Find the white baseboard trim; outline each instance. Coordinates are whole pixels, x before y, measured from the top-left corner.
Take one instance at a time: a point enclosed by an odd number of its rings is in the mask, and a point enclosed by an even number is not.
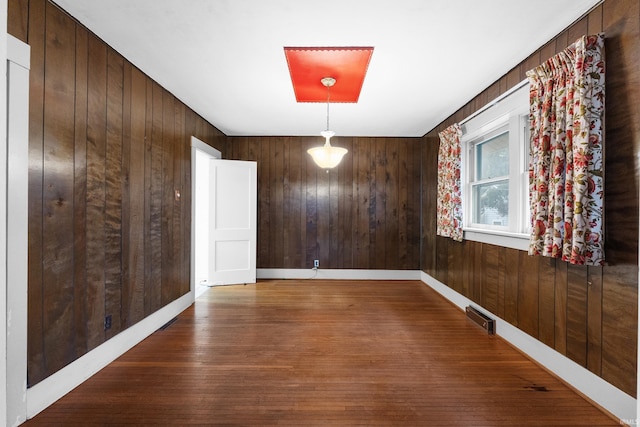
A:
[[[27,390],[27,418],[31,418],[49,406],[120,356],[150,335],[187,308],[194,302],[194,295],[192,291],[148,316],[139,322],[115,336],[68,365]]]
[[[257,279],[322,279],[345,280],[420,280],[420,270],[377,270],[355,269],[323,269],[321,268],[317,270],[307,269],[257,269]]]
[[[585,396],[607,411],[621,420],[637,420],[636,409],[638,403],[635,399],[571,360],[480,306],[424,272],[421,272],[421,280],[435,290],[462,310],[468,305],[472,305],[480,309],[495,319],[496,334],[500,336]]]

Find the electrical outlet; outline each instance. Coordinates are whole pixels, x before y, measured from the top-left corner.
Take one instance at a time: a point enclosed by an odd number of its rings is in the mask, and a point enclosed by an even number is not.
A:
[[[320,268],[319,267],[319,260],[317,259],[315,260],[314,261],[314,269]]]
[[[112,315],[108,314],[110,315],[105,316],[104,325],[104,330],[107,330],[111,328],[112,324]]]

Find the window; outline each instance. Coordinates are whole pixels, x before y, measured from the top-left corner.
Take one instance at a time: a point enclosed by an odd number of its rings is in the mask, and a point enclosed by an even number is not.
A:
[[[466,121],[463,125],[462,145],[464,224],[465,239],[481,241],[521,249],[527,249],[529,228],[528,173],[528,124],[529,96],[528,83],[519,86],[511,92],[493,102],[486,108]]]

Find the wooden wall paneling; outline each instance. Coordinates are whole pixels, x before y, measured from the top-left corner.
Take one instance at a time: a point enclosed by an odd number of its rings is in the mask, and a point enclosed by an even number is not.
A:
[[[152,91],[153,96],[152,105],[151,159],[150,190],[150,216],[149,241],[151,277],[148,283],[147,292],[149,299],[149,311],[153,312],[162,306],[162,278],[163,272],[162,257],[163,253],[162,218],[163,190],[162,186],[163,180],[163,139],[162,135],[163,129],[163,95],[164,91],[157,83],[153,82]]]
[[[299,176],[300,166],[300,158],[301,148],[298,144],[292,143],[291,138],[285,138],[283,142],[284,146],[283,201],[284,201],[283,214],[283,223],[286,224],[283,230],[284,246],[283,259],[282,264],[284,268],[295,268],[302,265],[302,249],[300,245],[300,207],[301,203],[300,194],[300,180]],[[248,153],[246,153],[243,158],[248,158]],[[248,140],[245,148],[248,150]]]
[[[153,262],[152,249],[152,205],[151,201],[152,189],[152,176],[153,144],[152,144],[154,133],[153,111],[154,105],[154,85],[152,81],[145,76],[146,95],[145,104],[145,117],[144,164],[144,261],[144,312],[145,316],[153,312],[153,277],[152,266]]]
[[[128,235],[124,233],[124,238],[129,240],[128,245],[128,258],[123,258],[128,264],[127,272],[126,299],[123,291],[123,313],[125,317],[125,325],[130,326],[143,319],[145,314],[144,307],[145,275],[145,173],[147,164],[145,163],[146,141],[145,135],[146,125],[146,79],[143,73],[136,68],[129,66],[130,74],[130,115],[125,117],[129,124],[128,156],[129,160],[128,193],[126,198],[128,202],[128,215],[127,220],[129,231]]]
[[[605,183],[606,189],[605,200],[605,256],[609,263],[616,265],[638,265],[638,214],[640,165],[630,159],[636,158],[640,150],[640,114],[637,103],[640,98],[640,87],[637,83],[640,79],[640,25],[638,17],[640,13],[640,2],[632,0],[608,1],[603,4],[603,29],[606,35],[605,45],[606,55],[606,77],[605,124],[606,128],[605,143]]]
[[[387,231],[385,238],[385,261],[384,268],[389,269],[400,269],[399,220],[399,212],[400,206],[398,180],[399,180],[399,158],[398,154],[399,146],[399,142],[398,138],[389,138],[384,140],[385,150],[385,202],[385,222]]]
[[[520,70],[519,80],[522,81],[528,78],[526,74],[530,69],[531,70],[538,66],[542,63],[541,56],[541,50],[539,49],[528,57],[521,65]]]
[[[357,207],[356,228],[355,253],[354,257],[355,263],[354,268],[370,268],[369,262],[371,249],[370,244],[370,214],[372,207],[370,188],[370,182],[374,176],[371,172],[371,141],[364,138],[354,138],[354,165],[357,165],[357,176],[354,172],[354,176],[357,180]]]
[[[636,378],[637,334],[629,332],[638,330],[638,298],[637,294],[638,272],[638,267],[634,265],[603,266],[602,338],[602,378],[632,396],[636,398]]]
[[[521,78],[521,74],[522,65],[518,65],[511,70],[505,77],[505,84],[506,82],[505,92],[519,84],[523,79]]]
[[[603,285],[602,280],[603,268],[598,266],[589,266],[587,269],[587,361],[587,368],[596,375],[601,376],[602,366],[602,304],[603,300],[602,287]]]
[[[306,200],[305,204],[306,222],[306,231],[305,236],[306,240],[305,257],[305,266],[313,266],[313,259],[319,259],[318,243],[318,202],[317,181],[318,167],[310,156],[305,156],[306,166]],[[308,148],[316,145],[317,141],[307,140]]]
[[[603,15],[603,6],[599,5],[590,12],[588,16],[588,25],[587,32],[589,35],[596,34],[602,32],[603,26],[603,21],[602,23]]]
[[[588,19],[589,21],[588,14],[581,19],[571,25],[567,30],[567,40],[569,44],[574,43],[580,37],[588,34]]]
[[[539,330],[539,306],[538,273],[538,266],[540,257],[533,257],[528,255],[527,252],[519,251],[519,274],[520,272],[518,287],[518,327],[535,338],[538,338]]]
[[[583,266],[577,266],[569,264],[568,267],[567,314],[567,357],[584,367],[587,367],[587,268]]]
[[[87,143],[87,204],[86,213],[87,224],[97,224],[87,228],[87,261],[87,293],[87,312],[88,350],[93,349],[104,341],[105,295],[105,247],[106,239],[104,226],[98,226],[105,223],[105,191],[106,119],[107,77],[107,48],[96,36],[90,35],[88,40],[89,62],[88,86]]]
[[[231,159],[239,160],[244,159],[249,160],[248,155],[249,146],[248,137],[232,137],[232,155]]]
[[[498,257],[498,275],[497,298],[497,311],[494,313],[498,316],[503,319],[505,318],[505,303],[507,276],[507,267],[506,263],[507,261],[506,256],[507,252],[507,248],[502,247],[498,247],[499,254]],[[479,276],[483,272],[478,271]]]
[[[495,99],[500,96],[500,83],[501,82],[497,81],[490,86],[485,90],[486,94],[487,102],[493,101]]]
[[[354,160],[352,137],[345,137],[340,139],[341,146],[349,151],[340,165],[338,172],[338,180],[340,184],[340,192],[338,202],[339,207],[338,218],[338,251],[337,249],[338,263],[335,268],[353,269],[353,239],[355,234],[353,229],[354,219],[354,191],[355,185],[353,177],[353,168]]]
[[[423,175],[421,166],[422,162],[421,152],[423,143],[423,138],[414,138],[409,145],[407,164],[408,165],[407,178],[409,183],[408,188],[409,188],[407,200],[407,225],[406,234],[408,261],[405,268],[412,269],[420,269],[421,261],[421,235],[422,189],[421,191]]]
[[[446,243],[448,247],[447,252],[447,279],[446,284],[458,292],[462,294],[463,266],[466,261],[464,258],[464,244],[460,242],[456,242],[451,239],[447,239]]]
[[[258,164],[258,220],[259,224],[258,229],[257,242],[259,247],[257,257],[258,267],[265,268],[270,268],[270,250],[271,246],[270,235],[271,222],[270,209],[270,192],[271,172],[269,158],[270,160],[269,149],[270,145],[267,139],[263,138],[258,140],[260,141],[260,160]]]
[[[505,292],[504,320],[515,326],[519,326],[518,323],[519,317],[518,313],[519,309],[519,290],[518,292],[520,276],[520,251],[510,248],[506,248],[506,269]]]
[[[301,137],[296,145],[297,153],[294,158],[299,162],[294,174],[296,180],[294,197],[298,206],[294,208],[294,219],[298,224],[294,226],[296,231],[292,238],[296,235],[298,236],[297,242],[293,243],[296,252],[295,259],[295,264],[292,263],[296,268],[301,267],[305,268],[310,266],[305,256],[306,252],[306,184],[307,168],[312,167],[309,163],[309,156],[306,150],[309,148],[307,139]],[[250,153],[252,150],[252,141],[250,138]]]
[[[474,285],[475,255],[474,251],[476,242],[464,241],[462,244],[462,249],[461,278],[461,282],[459,286],[461,294],[468,297],[471,293]]]
[[[538,265],[539,270],[538,275],[538,309],[539,313],[538,318],[538,326],[539,332],[538,339],[553,349],[555,345],[555,289],[556,259],[552,258],[540,257]]]
[[[290,157],[291,153],[290,140],[287,136],[281,138],[283,160],[282,179],[282,189],[283,193],[282,206],[282,212],[283,224],[292,224],[291,214],[292,205],[291,196],[290,169],[292,167]],[[282,239],[283,243],[281,263],[285,267],[289,265],[290,257],[290,230],[288,226],[282,228]]]
[[[565,31],[556,36],[555,41],[555,50],[554,55],[562,51],[568,47],[570,43],[573,43],[569,41],[568,40],[568,36],[567,31]]]
[[[552,40],[541,48],[540,51],[540,61],[538,65],[540,65],[545,62],[556,54],[556,40]]]
[[[426,137],[421,144],[421,157],[423,161],[421,165],[422,174],[421,209],[421,238],[422,242],[421,255],[421,267],[425,272],[433,277],[437,276],[437,267],[436,258],[437,254],[436,219],[437,177],[437,161],[438,141],[437,137]]]
[[[206,141],[207,139],[206,129],[204,125],[204,122],[199,115],[195,115],[195,136],[202,141]]]
[[[29,103],[29,155],[28,198],[29,207],[28,230],[29,239],[28,246],[28,343],[28,375],[27,384],[30,386],[38,382],[46,376],[44,356],[43,293],[42,242],[43,207],[42,203],[43,187],[43,172],[44,152],[43,148],[44,134],[43,124],[44,108],[44,77],[45,39],[44,29],[45,11],[45,0],[32,0],[29,15],[29,31],[28,35],[31,51]]]
[[[184,201],[190,199],[191,186],[185,171],[191,167],[190,138],[186,131],[185,124],[185,115],[186,107],[181,101],[175,101],[175,144],[174,171],[174,190],[178,191],[173,200],[174,214],[174,225],[173,229],[175,246],[173,251],[176,279],[178,283],[175,289],[175,299],[190,292],[190,271],[188,267],[190,263],[187,251],[189,251],[191,236],[187,232],[187,223],[191,221],[191,206]]]
[[[162,277],[168,284],[164,304],[189,291],[189,263],[188,242],[190,211],[174,197],[174,189],[183,192],[190,181],[190,148],[177,142],[186,140],[186,107],[145,76],[104,43],[52,3],[42,0],[18,1],[9,3],[11,19],[29,20],[9,25],[14,32],[27,31],[21,37],[31,44],[29,174],[28,386],[33,385],[160,307]],[[192,113],[194,127],[211,143],[226,147],[226,136]],[[111,314],[111,328],[105,332],[105,314]],[[163,275],[161,258],[163,247],[167,269]],[[170,102],[163,113],[163,93]]]
[[[170,207],[172,210],[172,222],[173,246],[171,250],[172,277],[171,294],[173,300],[185,294],[185,281],[183,275],[184,271],[182,262],[183,256],[183,219],[182,206],[183,180],[182,167],[184,152],[183,147],[185,139],[184,136],[183,105],[178,99],[174,99],[173,112],[174,138],[174,152],[172,164],[173,172],[173,178],[171,190],[173,195]],[[187,293],[190,288],[186,288]]]
[[[498,313],[498,291],[500,272],[500,252],[498,246],[488,244],[483,246],[482,256],[483,260],[484,272],[481,283],[482,282],[480,298],[481,305],[493,313]]]
[[[436,279],[446,284],[448,279],[448,265],[449,255],[448,257],[449,241],[450,239],[440,236],[436,236],[435,253],[436,251]]]
[[[283,182],[284,156],[283,137],[269,138],[270,146],[270,156],[271,180],[269,188],[270,190],[270,232],[269,239],[271,244],[269,262],[269,266],[274,267],[281,265],[283,257],[284,235],[283,231],[284,227],[283,216]]]
[[[341,184],[339,181],[339,175],[340,167],[343,163],[342,161],[340,165],[328,172],[328,190],[329,196],[327,201],[328,205],[328,215],[329,219],[328,223],[329,229],[327,242],[329,252],[327,257],[329,268],[338,268],[339,263],[338,254],[339,243],[338,238],[339,232],[338,228],[339,222],[339,211],[340,207],[339,202],[339,198],[341,191]],[[338,142],[342,147],[343,145],[338,138]]]
[[[124,329],[130,326],[130,313],[132,288],[131,269],[133,265],[131,262],[131,248],[135,245],[135,241],[132,242],[134,235],[131,229],[132,218],[131,205],[131,135],[132,121],[131,117],[132,99],[132,64],[125,60],[123,64],[122,97],[123,97],[122,108],[122,157],[121,161],[122,173],[122,203],[121,216],[122,220],[121,229],[122,250],[121,255],[122,270],[121,271],[121,306],[120,310],[121,318],[121,327]]]
[[[416,145],[408,141],[404,141],[399,144],[398,151],[398,172],[397,195],[398,223],[398,269],[410,269],[412,264],[412,252],[409,246],[410,238],[410,225],[413,220],[412,215],[412,211],[413,205],[409,195],[413,192],[412,182],[416,181],[415,175],[409,173],[409,169],[413,172],[413,160],[411,156],[414,155],[413,147]],[[411,244],[419,246],[420,242],[411,240]]]
[[[86,301],[86,284],[87,280],[86,271],[87,262],[86,253],[87,238],[86,231],[87,166],[87,113],[88,91],[87,81],[88,73],[88,34],[84,29],[76,25],[75,38],[76,51],[75,56],[75,86],[74,173],[74,189],[73,212],[74,234],[74,259],[73,263],[74,273],[74,286],[75,292],[74,299],[76,355],[81,355],[87,352],[87,313],[85,309]]]
[[[75,23],[48,2],[46,8],[46,41],[44,95],[44,131],[43,210],[43,264],[44,286],[43,303],[44,345],[46,368],[49,372],[56,371],[70,362],[75,356],[74,333],[75,329],[74,308],[73,250],[74,246],[73,204],[74,196],[74,123],[59,118],[69,116],[73,117],[75,105],[74,93],[75,83]]]
[[[561,354],[566,355],[567,349],[567,309],[568,287],[568,263],[557,260],[555,270],[554,315],[554,349]]]
[[[435,231],[432,231],[430,209],[430,197],[433,185],[429,185],[429,178],[432,168],[429,160],[431,151],[428,147],[430,139],[426,136],[421,139],[419,145],[420,147],[419,152],[421,176],[419,184],[420,186],[419,196],[420,200],[419,209],[420,224],[419,231],[419,262],[420,270],[434,277],[433,264],[432,258],[433,252],[432,248],[435,234]]]
[[[386,221],[386,168],[387,162],[385,148],[385,140],[381,138],[372,138],[371,142],[373,146],[371,161],[371,165],[373,178],[370,182],[371,195],[370,197],[372,202],[369,223],[370,243],[371,247],[369,264],[370,268],[384,268],[386,260],[386,239],[389,232]]]
[[[276,267],[278,260],[278,255],[282,253],[282,228],[277,225],[282,223],[282,205],[278,203],[282,201],[282,196],[278,197],[278,188],[282,181],[282,152],[277,138],[267,138],[267,142],[269,146],[269,156],[266,158],[269,163],[269,250],[266,267]],[[315,185],[313,191],[313,202],[315,206]],[[307,188],[307,203],[309,203],[309,188]],[[315,243],[315,234],[313,240]],[[316,255],[314,247],[314,256]],[[313,220],[315,225],[315,217]]]
[[[331,219],[330,200],[330,176],[332,172],[321,169],[316,167],[316,215],[317,233],[316,237],[317,257],[320,261],[321,266],[331,267],[329,258],[331,245],[331,237],[330,223]]]
[[[245,138],[247,146],[247,155],[246,159],[252,161],[258,162],[257,167],[260,167],[260,162],[257,161],[260,160],[260,146],[259,139],[255,138]],[[299,167],[302,172],[304,169],[304,162],[302,162],[302,159],[306,153],[304,142],[302,140],[300,148],[300,160]],[[304,175],[301,173],[299,177],[300,181]],[[301,191],[301,189],[298,190]]]
[[[174,172],[173,161],[175,154],[175,98],[168,91],[162,90],[162,161],[161,165],[162,171],[161,190],[161,262],[162,266],[161,283],[161,307],[175,298],[174,291],[176,285],[175,280],[175,265],[173,261],[173,250],[175,245],[173,229],[174,199]]]
[[[7,32],[22,41],[26,43],[28,42],[29,20],[29,0],[8,0],[7,24],[8,24]]]
[[[300,215],[299,219],[300,229],[300,240],[299,244],[300,252],[300,262],[299,266],[306,268],[313,265],[311,261],[307,258],[307,235],[306,231],[307,223],[306,180],[309,168],[314,168],[315,166],[311,160],[306,150],[312,147],[312,140],[315,144],[315,138],[309,137],[302,137],[300,140],[300,180],[299,184],[300,200]]]
[[[122,329],[121,321],[122,295],[122,196],[123,112],[123,58],[109,47],[107,51],[107,124],[105,186],[106,193],[105,204],[105,316],[111,316],[112,326],[104,331],[107,339],[119,333]]]
[[[187,282],[184,277],[185,271],[183,262],[184,250],[183,236],[190,239],[184,235],[183,221],[184,217],[182,212],[183,194],[186,190],[183,186],[183,164],[186,160],[185,158],[184,145],[187,140],[184,135],[184,104],[178,99],[174,97],[173,110],[173,125],[174,129],[173,138],[173,150],[174,154],[172,160],[173,177],[171,191],[172,195],[170,209],[172,209],[172,236],[173,245],[171,249],[172,278],[171,293],[171,301],[176,299],[190,291],[189,286],[184,286]]]
[[[463,295],[479,304],[482,294],[482,289],[484,277],[484,260],[483,256],[484,250],[484,244],[479,242],[465,241],[464,245],[466,249],[464,254],[465,258],[465,268],[467,272],[463,278],[464,282],[462,286]]]
[[[486,243],[474,242],[475,249],[475,253],[472,259],[474,264],[473,269],[473,279],[470,283],[469,292],[467,296],[475,302],[480,304],[482,296],[482,289],[485,271],[485,268],[483,255],[488,246]]]
[[[191,154],[192,150],[191,143],[191,138],[194,133],[192,130],[194,113],[191,109],[185,106],[183,116],[183,126],[182,149],[183,155],[182,184],[183,188],[181,198],[183,225],[183,259],[182,264],[184,284],[186,292],[190,291],[191,287],[191,235],[192,227],[191,216],[193,193],[192,195]]]

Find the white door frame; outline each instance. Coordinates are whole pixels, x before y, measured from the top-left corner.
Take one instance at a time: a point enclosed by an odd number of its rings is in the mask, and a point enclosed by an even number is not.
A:
[[[196,211],[196,178],[197,174],[196,157],[196,152],[200,151],[213,158],[218,159],[222,159],[222,153],[218,150],[205,143],[192,135],[191,140],[191,196],[191,238],[190,275],[191,279],[190,290],[195,299],[196,288],[197,289],[195,265],[196,265],[195,259],[196,223],[195,217]]]
[[[0,230],[4,243],[0,250],[1,287],[4,291],[0,300],[2,307],[2,335],[5,340],[2,347],[6,352],[6,358],[1,359],[3,364],[0,384],[6,385],[0,395],[2,401],[0,413],[5,417],[0,423],[11,426],[19,424],[27,420],[27,367],[28,247],[28,198],[29,88],[30,46],[10,35],[6,35],[7,61],[3,61],[6,67],[5,89],[8,109],[3,116],[7,121],[6,143],[0,151],[0,165],[4,173],[0,174],[0,221],[2,225]]]

